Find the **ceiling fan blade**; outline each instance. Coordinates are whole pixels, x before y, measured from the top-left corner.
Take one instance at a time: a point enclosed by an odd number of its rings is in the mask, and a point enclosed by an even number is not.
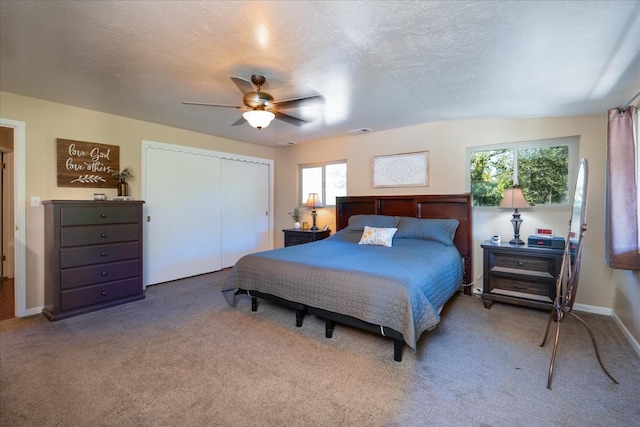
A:
[[[254,91],[254,88],[251,82],[242,78],[238,77],[230,77],[231,79],[242,93],[245,94],[249,92]]]
[[[238,106],[221,104],[208,103],[202,102],[198,102],[182,101],[183,104],[190,105],[208,106],[221,107],[228,108],[243,109],[246,107],[242,106]]]
[[[325,101],[322,95],[311,95],[313,96],[304,97],[288,100],[276,102],[275,105],[280,109],[284,109],[300,107],[301,106]]]
[[[275,118],[296,126],[300,126],[304,125],[308,122],[306,121],[293,116],[276,111],[275,114]]]
[[[230,125],[232,126],[236,126],[243,125],[245,122],[246,124],[246,119],[243,119],[245,118],[241,116],[240,118]]]

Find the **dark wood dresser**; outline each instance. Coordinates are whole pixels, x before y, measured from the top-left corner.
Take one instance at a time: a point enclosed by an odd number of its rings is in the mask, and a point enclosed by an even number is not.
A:
[[[502,302],[538,308],[548,310],[552,309],[556,293],[556,280],[560,272],[563,254],[563,250],[537,247],[529,247],[525,245],[513,245],[508,243],[496,244],[485,242],[481,246],[484,251],[483,284],[482,300],[486,308],[490,308],[494,301]]]
[[[142,279],[142,201],[107,201],[53,200],[43,202],[45,210],[45,307],[42,312],[49,320],[54,321],[137,300],[144,298]]]
[[[308,243],[324,239],[330,236],[331,230],[322,230],[313,231],[309,230],[293,229],[283,229],[284,235],[284,245],[285,247]]]

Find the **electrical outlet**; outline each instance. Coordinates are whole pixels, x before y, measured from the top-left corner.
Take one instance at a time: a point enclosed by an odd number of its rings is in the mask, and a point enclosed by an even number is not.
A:
[[[31,199],[31,207],[40,207],[41,205],[40,197],[38,196],[32,196]]]

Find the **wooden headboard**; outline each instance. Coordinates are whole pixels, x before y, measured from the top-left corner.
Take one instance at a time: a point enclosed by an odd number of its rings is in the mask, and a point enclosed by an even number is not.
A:
[[[420,218],[441,219],[452,218],[457,219],[460,223],[454,239],[454,244],[464,259],[465,275],[465,284],[472,284],[472,203],[471,194],[423,195],[391,196],[356,196],[338,197],[336,201],[336,226],[338,231],[347,227],[349,216],[360,214],[370,214],[396,216],[407,216]],[[471,290],[470,286],[464,286],[464,293],[470,296]]]

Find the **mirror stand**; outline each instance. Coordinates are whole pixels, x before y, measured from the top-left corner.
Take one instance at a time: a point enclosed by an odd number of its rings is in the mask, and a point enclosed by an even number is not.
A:
[[[551,389],[553,373],[560,335],[560,326],[566,313],[570,315],[581,323],[588,331],[600,366],[604,372],[615,384],[619,384],[605,367],[600,356],[594,335],[586,322],[572,311],[577,291],[584,237],[587,227],[586,220],[587,198],[588,164],[587,159],[582,159],[579,167],[571,216],[569,223],[569,233],[566,242],[561,267],[556,284],[556,294],[553,308],[550,313],[541,347],[545,345],[548,337],[552,320],[556,322],[556,328],[554,344],[548,373],[547,388]]]

